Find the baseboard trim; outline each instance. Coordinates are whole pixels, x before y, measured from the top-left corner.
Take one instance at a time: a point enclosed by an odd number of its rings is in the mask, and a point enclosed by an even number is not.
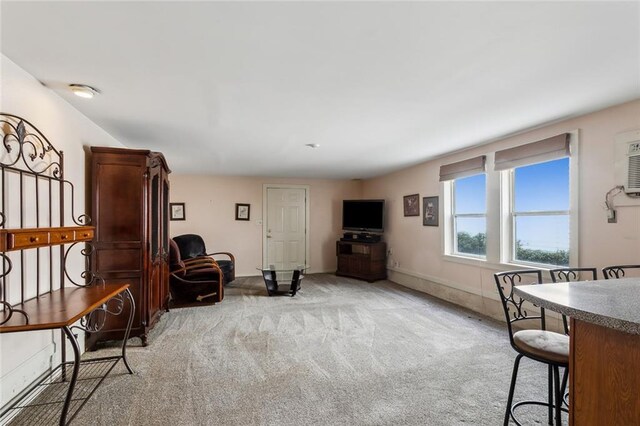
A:
[[[428,294],[434,297],[438,298],[505,323],[504,312],[500,300],[497,295],[490,297],[482,293],[480,289],[470,289],[454,282],[435,277],[396,268],[388,268],[388,280],[405,287]],[[562,331],[561,315],[546,309],[547,319],[547,328],[556,331]],[[538,309],[531,306],[530,310],[534,312]]]
[[[448,280],[433,276],[395,267],[395,268],[390,267],[386,270],[412,277],[424,280],[443,286],[478,296],[486,297],[480,289],[476,289],[465,287],[454,281]],[[498,301],[499,300],[496,296],[495,300]]]

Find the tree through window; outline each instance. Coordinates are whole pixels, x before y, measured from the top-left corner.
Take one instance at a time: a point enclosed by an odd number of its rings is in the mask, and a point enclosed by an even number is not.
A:
[[[454,253],[464,255],[468,255],[480,257],[486,257],[486,176],[484,173],[453,180],[453,209]]]

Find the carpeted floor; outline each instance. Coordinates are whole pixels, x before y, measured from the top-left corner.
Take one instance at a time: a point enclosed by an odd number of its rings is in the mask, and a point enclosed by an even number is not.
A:
[[[73,421],[78,425],[501,425],[515,352],[508,345],[506,326],[387,281],[372,284],[327,274],[307,275],[302,283],[302,291],[294,297],[267,297],[261,277],[240,278],[227,287],[224,302],[214,306],[177,309],[165,314],[152,333],[148,347],[140,347],[139,339],[132,339],[128,354],[136,375],[126,375],[120,363]],[[523,395],[545,400],[546,395],[546,369],[526,359],[521,366],[516,398]],[[103,356],[116,350],[103,349],[85,356]],[[546,424],[543,414],[532,420],[525,424]]]

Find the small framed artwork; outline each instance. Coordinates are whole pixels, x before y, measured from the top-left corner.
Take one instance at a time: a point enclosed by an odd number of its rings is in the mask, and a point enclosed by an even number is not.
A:
[[[249,221],[250,219],[250,204],[246,204],[236,203],[235,206],[235,220],[240,220]]]
[[[169,204],[170,208],[170,220],[174,221],[177,220],[185,220],[185,203],[171,203]]]
[[[420,216],[419,198],[419,194],[414,194],[412,195],[408,195],[403,197],[404,214],[405,217],[410,216]]]
[[[438,196],[433,196],[429,197],[423,197],[423,226],[439,226],[439,205]]]

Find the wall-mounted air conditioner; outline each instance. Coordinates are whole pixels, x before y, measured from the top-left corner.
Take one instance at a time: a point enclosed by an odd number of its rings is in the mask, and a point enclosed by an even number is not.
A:
[[[623,159],[623,176],[625,177],[624,190],[628,194],[635,194],[640,195],[640,141],[626,142],[626,159]]]
[[[631,198],[627,198],[631,204],[624,203],[627,205],[640,205],[640,130],[635,130],[629,132],[617,134],[615,138],[615,185],[623,186],[626,194]]]

